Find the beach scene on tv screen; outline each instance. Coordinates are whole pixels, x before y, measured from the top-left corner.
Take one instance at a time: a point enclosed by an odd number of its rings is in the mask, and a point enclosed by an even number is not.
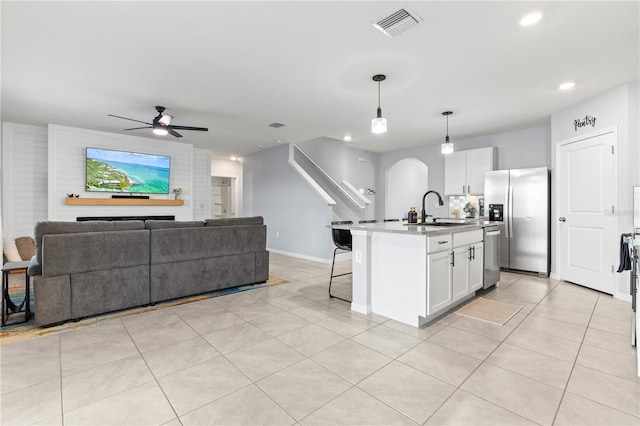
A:
[[[170,157],[165,156],[91,148],[86,149],[86,191],[94,191],[163,194],[169,194]]]

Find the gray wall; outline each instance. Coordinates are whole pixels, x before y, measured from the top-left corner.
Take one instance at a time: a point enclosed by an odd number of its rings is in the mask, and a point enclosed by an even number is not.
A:
[[[271,149],[260,151],[245,157],[243,170],[244,190],[244,216],[263,216],[267,229],[267,247],[271,250],[295,254],[318,260],[331,258],[332,246],[330,232],[327,226],[330,222],[330,207],[288,163],[288,145],[283,145]]]
[[[376,189],[378,170],[378,154],[372,152],[354,148],[342,141],[323,137],[295,144],[309,156],[336,181],[341,184],[344,179],[357,188],[369,189]],[[377,204],[381,200],[375,195],[370,195],[364,194],[372,203],[366,207],[365,218],[370,219],[374,218]]]
[[[523,130],[482,136],[458,140],[452,138],[456,151],[473,149],[493,146],[498,148],[498,158],[496,169],[506,169],[536,167],[550,167],[551,163],[550,146],[550,126],[542,126]],[[429,167],[429,188],[425,188],[424,193],[429,189],[444,194],[444,157],[440,152],[440,144],[388,152],[379,154],[378,163],[378,186],[376,217],[380,218],[384,217],[384,184],[385,174],[394,163],[405,158],[415,158],[424,162]],[[438,207],[433,204],[433,199],[429,197],[428,212],[434,216],[449,217],[448,202],[442,207]]]
[[[326,226],[331,220],[330,208],[314,190],[288,164],[288,144],[257,152],[244,158],[244,199],[245,215],[263,215],[267,226],[267,245],[270,249],[317,259],[331,259],[333,246]],[[429,188],[444,194],[444,159],[438,144],[378,154],[353,148],[340,141],[326,137],[296,144],[337,181],[345,179],[358,188],[373,188],[378,192],[374,195],[367,195],[376,205],[366,214],[371,215],[375,211],[374,218],[384,219],[385,173],[396,162],[405,158],[415,158],[425,163],[429,169]],[[498,168],[550,167],[550,126],[542,126],[523,130],[477,137],[463,140],[453,139],[456,151],[493,146],[498,148]],[[428,213],[448,217],[448,204],[437,209],[434,198],[429,198]]]
[[[618,182],[617,205],[618,232],[610,237],[617,241],[620,233],[632,231],[633,227],[633,186],[640,185],[640,180],[638,164],[640,159],[638,109],[639,111],[639,82],[621,86],[576,105],[554,113],[551,117],[551,125],[552,136],[550,143],[553,164],[555,168],[555,149],[558,142],[615,126],[617,130],[618,141],[617,146],[617,178]],[[628,295],[628,276],[624,274],[616,274],[616,291],[620,294]],[[576,129],[573,123],[575,119],[584,118],[586,114],[597,118],[594,126],[587,126]],[[556,242],[558,231],[557,221],[552,220],[552,253],[557,249]],[[558,217],[556,206],[553,202],[556,196],[556,188],[552,180],[552,218]],[[552,256],[552,273],[556,273],[557,269],[556,258]]]

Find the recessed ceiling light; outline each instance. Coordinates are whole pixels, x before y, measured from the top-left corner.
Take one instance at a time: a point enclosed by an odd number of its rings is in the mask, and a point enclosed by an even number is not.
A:
[[[565,82],[559,85],[559,90],[568,90],[572,89],[575,85],[575,82],[569,81],[567,82]]]
[[[235,156],[231,156],[230,159],[232,161],[236,161],[237,159],[237,157]]]
[[[520,25],[525,26],[529,26],[535,24],[541,20],[542,16],[543,16],[541,12],[534,12],[527,15],[526,15],[519,21]]]
[[[282,140],[280,139],[278,139],[274,141],[278,144],[281,144],[282,142]]]
[[[352,136],[349,135],[345,135],[343,138],[344,141],[347,142],[351,141],[352,140]]]

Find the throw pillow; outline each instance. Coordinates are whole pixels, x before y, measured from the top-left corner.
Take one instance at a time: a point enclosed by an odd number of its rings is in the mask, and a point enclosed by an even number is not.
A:
[[[33,239],[30,237],[22,237],[15,239],[16,246],[20,256],[22,260],[30,260],[33,256],[35,252]]]
[[[19,253],[17,248],[15,242],[11,242],[6,244],[3,246],[4,257],[5,255],[7,262],[18,262],[22,261],[22,260]]]

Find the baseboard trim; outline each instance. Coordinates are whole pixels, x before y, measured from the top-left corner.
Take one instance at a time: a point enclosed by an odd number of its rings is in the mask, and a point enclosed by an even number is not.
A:
[[[290,252],[282,250],[275,249],[267,247],[267,251],[271,252],[284,255],[303,259],[308,260],[324,263],[331,263],[332,259],[325,259],[317,257],[311,256],[306,255],[298,253]]]
[[[363,305],[352,302],[351,305],[351,310],[359,313],[367,315],[373,312],[372,311],[371,305]]]

